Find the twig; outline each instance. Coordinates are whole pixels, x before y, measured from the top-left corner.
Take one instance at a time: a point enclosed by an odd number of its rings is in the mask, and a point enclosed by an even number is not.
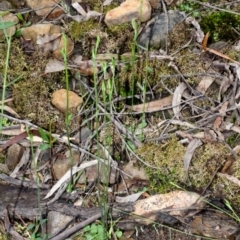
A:
[[[189,0],[189,2],[193,2],[203,6],[209,8],[216,10],[218,10],[223,12],[232,13],[230,14],[240,15],[240,13],[235,12],[230,10],[223,9],[215,6],[210,5],[209,3],[205,3],[195,0]]]
[[[70,228],[59,234],[58,235],[51,238],[48,240],[63,240],[67,238],[67,237],[71,235],[88,225],[94,221],[100,218],[102,214],[100,213],[97,214],[89,218],[85,221],[81,222],[82,223],[77,224],[71,228]]]

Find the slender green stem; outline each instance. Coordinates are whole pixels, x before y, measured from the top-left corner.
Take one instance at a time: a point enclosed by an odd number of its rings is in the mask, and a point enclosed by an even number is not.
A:
[[[65,34],[62,34],[63,39],[64,43],[64,46],[61,52],[64,61],[65,71],[65,75],[66,93],[66,113],[65,118],[66,132],[67,138],[70,154],[70,160],[71,174],[71,178],[70,183],[68,186],[68,191],[71,192],[73,187],[73,178],[72,174],[73,160],[73,155],[70,140],[70,130],[69,126],[70,122],[72,116],[69,111],[69,79],[68,70],[67,51],[67,38]]]
[[[11,37],[8,37],[5,33],[7,44],[7,51],[5,63],[4,77],[3,82],[2,96],[1,109],[1,114],[3,114],[4,108],[4,102],[6,93],[7,81],[8,72],[9,62],[10,55],[11,43]],[[0,133],[2,129],[2,121],[0,121]]]

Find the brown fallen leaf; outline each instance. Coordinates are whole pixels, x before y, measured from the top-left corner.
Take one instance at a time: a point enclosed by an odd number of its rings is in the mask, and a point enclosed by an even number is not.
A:
[[[0,151],[1,152],[8,147],[15,143],[17,143],[23,139],[28,137],[30,133],[31,134],[34,136],[38,136],[41,137],[39,131],[35,129],[31,129],[33,130],[29,130],[29,132],[26,132],[26,131],[12,138],[3,145],[1,146]]]
[[[218,239],[238,239],[234,237],[236,237],[239,231],[239,227],[237,223],[231,218],[225,214],[221,212],[217,212],[209,211],[208,212],[204,212],[204,213],[194,217],[194,219],[189,225],[189,231],[192,233],[211,238]]]
[[[21,118],[20,117],[13,109],[8,106],[4,105],[3,108],[3,110],[9,113],[15,117],[17,118]]]
[[[220,110],[219,109],[219,113],[221,113],[221,116],[218,116],[215,120],[213,125],[213,129],[216,131],[218,131],[219,130],[222,123],[223,119],[226,114],[227,106],[228,108],[229,103],[227,100],[222,106]]]
[[[193,192],[181,191],[174,191],[164,194],[160,194],[152,196],[146,199],[140,200],[137,201],[134,206],[134,214],[142,216],[142,215],[155,211],[167,212],[169,214],[173,216],[185,216],[187,211],[192,210],[200,210],[205,206],[205,202],[204,202],[202,197],[198,194]]]
[[[215,78],[208,76],[204,76],[196,88],[196,90],[203,94],[205,94],[208,89],[215,80]]]
[[[2,127],[1,132],[1,134],[11,136],[15,136],[20,134],[24,132],[25,130],[25,126],[23,124],[19,124],[17,125],[13,125],[6,127]]]
[[[202,49],[205,51],[207,49],[207,45],[209,36],[209,32],[208,31],[204,37],[202,44]]]
[[[180,113],[180,109],[181,99],[184,92],[187,88],[187,85],[183,82],[181,82],[176,88],[174,92],[172,103],[173,111],[175,115],[176,118],[179,119]]]
[[[165,107],[171,106],[173,97],[172,96],[168,96],[168,97],[163,98],[159,100],[154,101],[143,104],[141,104],[135,105],[131,107],[132,106],[126,106],[134,111],[139,112],[151,112],[158,111],[164,108]]]
[[[188,172],[189,166],[193,155],[195,150],[197,150],[195,149],[202,145],[202,141],[199,139],[193,139],[193,141],[192,139],[188,145],[186,152],[183,158],[184,165],[184,169],[187,173]]]
[[[233,62],[239,65],[240,65],[240,62],[234,60],[228,56],[224,54],[222,54],[222,53],[218,51],[213,49],[207,48],[206,51],[210,52],[218,56]]]
[[[233,176],[223,173],[218,172],[217,175],[223,178],[225,178],[234,183],[238,186],[240,186],[240,180],[237,178]]]
[[[36,43],[40,45],[45,44],[51,42],[56,39],[60,37],[62,34],[60,33],[54,33],[52,34],[48,35],[50,34],[38,35],[37,34],[37,39]]]

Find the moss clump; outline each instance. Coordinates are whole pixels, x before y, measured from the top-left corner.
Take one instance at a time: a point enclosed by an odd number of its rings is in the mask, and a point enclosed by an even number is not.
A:
[[[202,146],[196,149],[192,159],[191,164],[189,167],[188,174],[189,172],[189,178],[192,185],[193,186],[198,189],[202,189],[207,186],[216,172],[225,162],[231,153],[227,147],[221,143],[217,142],[207,142]]]
[[[39,77],[35,79],[26,79],[15,84],[13,88],[14,108],[19,114],[21,117],[29,119],[35,124],[48,130],[51,124],[51,131],[59,133],[62,133],[66,127],[65,120],[65,114],[61,112],[57,109],[51,104],[51,81],[47,82],[43,79]],[[80,117],[72,117],[69,125],[70,131],[77,129],[79,127]]]
[[[240,199],[240,191],[239,184],[235,183],[234,182],[229,180],[224,176],[218,176],[215,180],[212,185],[212,190],[217,197],[220,197],[226,199],[230,202],[231,206],[236,207],[236,209],[239,209]],[[239,181],[240,179],[240,157],[239,155],[237,159],[235,159],[235,160],[230,168],[230,172],[226,174],[230,174],[230,177],[232,177]]]
[[[155,169],[148,167],[144,167],[146,172],[149,177],[150,185],[150,191],[153,193],[165,193],[175,188],[169,182],[179,183],[179,175],[180,171],[183,176],[183,164],[182,160],[185,153],[186,149],[182,144],[178,142],[177,138],[174,137],[164,144],[156,145],[158,144],[146,144],[141,147],[137,152],[142,159],[152,166],[159,169]]]
[[[216,42],[220,40],[226,40],[226,41],[230,40],[234,40],[238,38],[240,36],[236,33],[240,31],[240,16],[233,14],[225,12],[215,12],[207,15],[208,16],[203,17],[201,22],[200,23],[201,26],[204,32],[210,32],[209,42]]]
[[[164,193],[174,189],[174,186],[169,183],[172,182],[181,186],[182,187],[187,188],[191,187],[191,189],[201,190],[205,188],[212,179],[217,170],[222,166],[230,154],[229,150],[222,144],[217,142],[211,143],[207,143],[196,149],[192,158],[187,174],[183,167],[183,159],[186,149],[175,137],[163,144],[158,145],[156,144],[146,144],[137,151],[140,157],[149,164],[159,169],[155,169],[148,167],[144,167],[149,177],[150,183],[150,191],[154,193]],[[214,191],[213,194],[217,195]]]
[[[82,38],[90,31],[98,27],[98,23],[93,19],[91,19],[87,21],[83,21],[79,23],[75,21],[70,23],[69,26],[69,34],[70,36],[75,42],[80,40]]]

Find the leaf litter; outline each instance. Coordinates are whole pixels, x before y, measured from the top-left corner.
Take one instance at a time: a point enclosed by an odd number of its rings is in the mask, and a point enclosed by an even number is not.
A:
[[[24,186],[30,187],[39,181],[39,187],[47,185],[51,190],[44,196],[49,199],[49,205],[61,198],[70,184],[79,193],[77,198],[84,197],[89,207],[95,204],[88,196],[97,196],[107,185],[107,195],[114,201],[126,204],[133,202],[134,209],[129,214],[144,217],[150,221],[140,222],[145,225],[155,222],[160,222],[177,228],[187,223],[186,219],[191,222],[188,232],[208,237],[230,237],[224,228],[214,232],[208,222],[211,216],[201,213],[208,208],[205,201],[211,201],[211,197],[201,195],[194,192],[178,191],[178,187],[201,192],[207,187],[213,198],[227,199],[235,208],[239,202],[239,156],[234,149],[239,146],[238,106],[239,102],[239,61],[231,56],[231,51],[220,52],[208,46],[208,34],[204,34],[197,20],[190,16],[185,20],[192,25],[193,38],[171,55],[163,51],[143,53],[139,51],[135,57],[131,59],[131,48],[118,54],[110,50],[119,47],[117,41],[109,39],[118,33],[109,28],[107,33],[102,32],[101,19],[103,15],[102,10],[96,11],[90,5],[85,9],[82,4],[76,2],[72,4],[74,15],[60,4],[53,2],[46,12],[41,12],[32,5],[28,4],[44,20],[60,18],[63,24],[33,24],[29,27],[21,28],[23,50],[30,55],[22,63],[27,60],[30,66],[37,53],[39,59],[45,58],[44,64],[35,67],[36,71],[24,76],[24,80],[33,81],[28,85],[21,85],[22,80],[10,86],[13,92],[18,88],[24,93],[17,102],[17,95],[13,94],[13,101],[7,101],[3,104],[1,116],[7,119],[1,127],[1,152],[7,153],[14,143],[25,147],[23,155],[10,173],[11,178],[1,177],[6,182],[18,184],[12,180],[24,178]],[[54,92],[66,86],[64,80],[66,72],[71,75],[71,89],[84,98],[84,104],[75,109],[71,109],[71,120],[76,124],[69,123],[71,136],[65,136],[70,133],[65,127],[66,115],[51,105],[51,98]],[[64,40],[63,33],[69,34],[66,18],[73,19],[80,23],[84,21],[95,21],[100,23],[97,29],[85,30],[84,40],[74,41],[68,37]],[[57,179],[52,169],[53,165],[67,157],[63,154],[69,146],[79,153],[75,162],[72,157],[65,173]],[[98,36],[105,36],[109,34],[105,42],[100,43],[97,53],[91,52]],[[88,170],[96,179],[89,183],[85,174],[86,187],[78,179]],[[200,231],[194,223],[202,219],[209,224],[209,228]],[[88,122],[90,134],[83,140],[80,128],[86,127]],[[33,92],[36,98],[28,97],[30,85],[42,90]],[[49,115],[52,110],[52,116],[46,120],[47,126],[33,119],[44,120],[45,114]],[[67,65],[61,54],[65,43],[67,48]],[[126,173],[123,168],[131,161],[135,162]],[[138,83],[138,91],[129,80],[135,78]],[[24,112],[20,107],[21,103],[29,108],[29,112]],[[186,66],[177,62],[186,53],[186,59],[182,59]],[[4,29],[17,24],[5,22]],[[104,1],[103,6],[111,6],[113,1]],[[39,144],[45,144],[50,148],[42,150]],[[14,80],[14,72],[9,72],[10,79]],[[144,192],[148,192],[153,196],[145,198]],[[190,57],[194,50],[199,57]],[[33,82],[35,77],[41,77],[41,81]],[[23,95],[27,95],[27,101],[23,102]],[[220,220],[213,214],[215,223]],[[230,171],[219,172],[226,167]],[[39,129],[45,128],[41,136]],[[134,216],[135,224],[140,223]],[[235,228],[230,234],[236,235]],[[143,79],[147,80],[143,89]],[[156,217],[162,214],[161,221]],[[19,68],[28,69],[28,65]],[[50,137],[45,139],[45,132]],[[123,35],[121,30],[118,39]],[[228,162],[229,157],[235,160]],[[139,169],[131,172],[131,168]],[[142,192],[143,186],[148,188]],[[207,68],[200,68],[205,64]],[[39,83],[46,84],[40,87]],[[224,221],[225,225],[229,218]]]

